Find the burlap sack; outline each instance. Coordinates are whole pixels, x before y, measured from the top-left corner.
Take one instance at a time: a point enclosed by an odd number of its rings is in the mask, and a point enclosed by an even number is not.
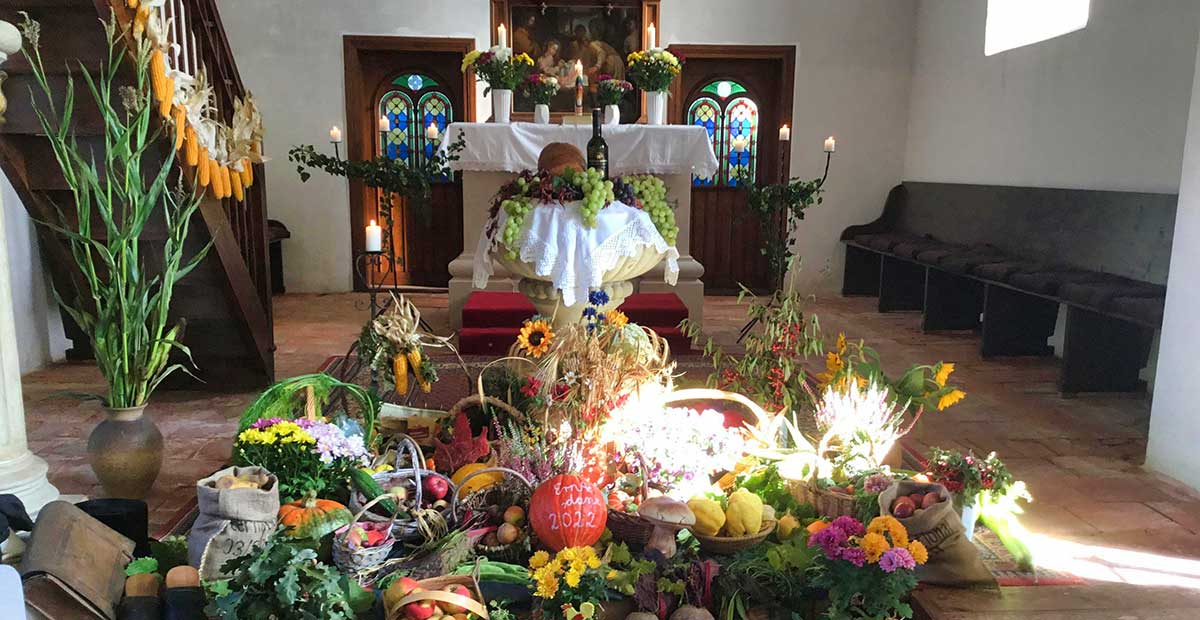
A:
[[[919,511],[908,518],[898,520],[907,530],[910,538],[921,541],[929,551],[929,561],[924,565],[918,566],[915,572],[921,583],[936,585],[963,587],[996,587],[996,580],[983,563],[974,544],[966,538],[960,515],[954,510],[952,494],[942,485],[905,480],[896,482],[879,495],[880,515],[894,516],[889,508],[898,496],[919,493],[937,492],[943,501]]]
[[[261,467],[229,467],[197,482],[197,490],[199,514],[188,536],[188,563],[197,568],[203,581],[211,581],[224,577],[219,570],[227,560],[248,554],[254,547],[267,539],[275,529],[280,505],[277,477]],[[268,483],[261,488],[216,489],[216,481],[226,475],[236,475],[260,473],[268,476]]]

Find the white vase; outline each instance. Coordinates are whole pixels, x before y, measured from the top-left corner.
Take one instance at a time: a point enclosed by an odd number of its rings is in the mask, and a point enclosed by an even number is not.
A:
[[[510,122],[510,116],[513,92],[506,89],[494,89],[491,91],[493,112],[493,122],[506,124]]]
[[[620,122],[620,109],[618,105],[614,104],[609,104],[604,107],[604,125],[618,125]]]
[[[550,120],[550,116],[549,105],[540,103],[534,105],[534,122],[538,124],[549,124]]]
[[[667,99],[667,91],[653,91],[646,93],[646,105],[647,123],[651,125],[662,125],[666,124]]]
[[[973,540],[975,526],[979,516],[979,508],[980,502],[978,497],[975,502],[968,506],[963,506],[961,514],[962,522],[967,540]]]

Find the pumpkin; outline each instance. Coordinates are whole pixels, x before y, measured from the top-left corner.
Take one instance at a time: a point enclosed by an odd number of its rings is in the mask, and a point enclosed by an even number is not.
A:
[[[583,477],[575,474],[564,474],[552,478],[539,485],[531,497],[528,515],[529,522],[538,539],[551,550],[556,551],[569,547],[590,546],[597,542],[605,530],[607,518],[607,506],[599,489]]]
[[[569,167],[581,172],[587,168],[585,158],[579,148],[570,143],[554,142],[545,146],[539,155],[537,167],[541,171],[545,171],[553,175],[560,175]]]
[[[489,467],[486,463],[470,463],[459,468],[452,476],[451,481],[459,490],[460,497],[465,497],[475,492],[500,484],[503,480],[503,474],[496,472],[485,473],[471,478],[464,487],[463,482],[471,474]]]
[[[307,497],[282,505],[278,511],[279,523],[287,528],[286,534],[294,538],[309,538],[318,539],[351,522],[354,516],[345,506],[335,501],[316,498],[314,493],[310,493]]]

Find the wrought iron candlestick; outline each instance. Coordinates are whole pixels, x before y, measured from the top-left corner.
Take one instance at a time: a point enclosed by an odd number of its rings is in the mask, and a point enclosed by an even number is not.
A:
[[[364,282],[369,298],[370,320],[374,319],[387,308],[389,302],[378,304],[378,295],[383,291],[384,287],[374,284],[369,276],[373,273],[378,275],[380,283],[386,281],[388,275],[394,272],[395,266],[393,258],[383,251],[366,251],[358,254],[355,259],[354,268],[357,276]],[[356,303],[356,308],[362,309],[361,300]]]

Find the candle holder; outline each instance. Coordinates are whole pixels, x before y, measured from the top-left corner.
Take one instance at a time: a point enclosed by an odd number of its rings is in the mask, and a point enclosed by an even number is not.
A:
[[[355,259],[354,267],[356,274],[363,283],[367,290],[370,305],[365,307],[361,305],[361,300],[356,301],[356,308],[360,310],[370,307],[370,320],[373,320],[386,309],[389,303],[378,304],[378,296],[385,288],[374,283],[370,276],[374,273],[380,276],[378,282],[385,282],[390,274],[394,273],[395,269],[394,259],[383,251],[366,251],[358,254]]]

